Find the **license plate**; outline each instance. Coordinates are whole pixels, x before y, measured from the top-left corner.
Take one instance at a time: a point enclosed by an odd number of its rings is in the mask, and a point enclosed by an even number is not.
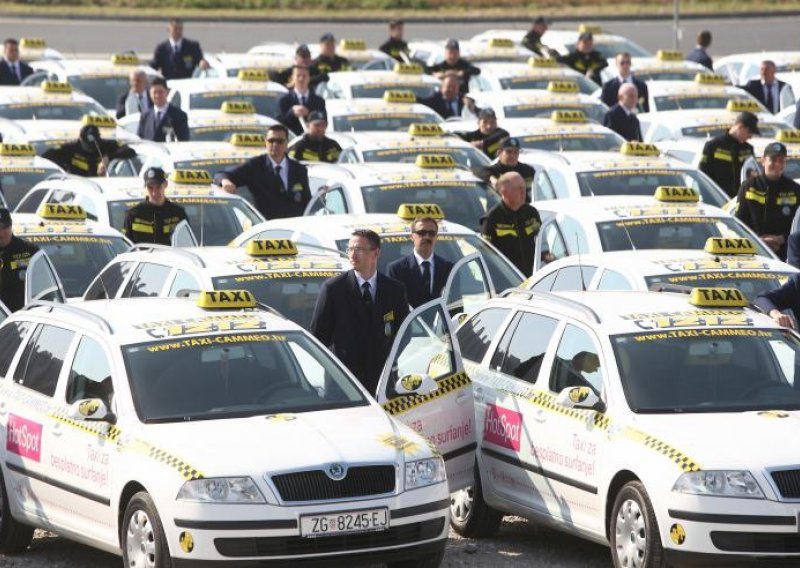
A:
[[[317,537],[359,532],[380,531],[389,529],[389,513],[387,508],[381,508],[356,511],[300,516],[301,537]]]

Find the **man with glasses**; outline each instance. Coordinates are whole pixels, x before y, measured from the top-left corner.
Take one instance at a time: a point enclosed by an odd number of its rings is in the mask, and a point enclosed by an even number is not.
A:
[[[151,167],[146,170],[144,179],[147,195],[144,200],[127,211],[125,219],[123,232],[134,243],[155,243],[169,246],[176,226],[182,221],[187,219],[187,215],[182,207],[168,200],[164,194],[168,183],[164,170],[157,167]]]
[[[398,259],[389,264],[387,268],[388,276],[404,284],[410,305],[414,308],[440,296],[454,264],[434,253],[434,249],[438,233],[438,224],[435,219],[428,217],[422,217],[414,221],[411,226],[411,238],[414,247],[412,253]]]
[[[288,129],[280,123],[269,127],[266,134],[266,153],[251,158],[242,164],[231,169],[218,173],[215,177],[215,183],[228,193],[236,193],[238,187],[246,186],[253,196],[256,207],[267,219],[271,219],[302,216],[310,199],[308,172],[306,166],[287,156]]]
[[[347,250],[352,270],[325,281],[320,289],[310,328],[311,332],[341,360],[371,394],[375,395],[381,372],[391,349],[396,334],[409,311],[404,285],[378,272],[377,268],[381,244],[380,236],[370,229],[357,229],[351,235]]]
[[[617,70],[617,76],[609,80],[603,84],[601,98],[602,102],[610,108],[617,104],[619,89],[623,84],[631,84],[636,87],[638,95],[638,108],[639,112],[649,112],[649,105],[648,101],[649,97],[647,86],[645,82],[635,77],[631,70],[632,59],[630,53],[626,52],[621,52],[616,55],[615,59]]]

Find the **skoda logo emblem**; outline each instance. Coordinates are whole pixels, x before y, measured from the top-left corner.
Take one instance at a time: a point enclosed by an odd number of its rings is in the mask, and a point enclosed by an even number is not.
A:
[[[334,480],[340,480],[344,478],[346,474],[346,467],[342,464],[338,463],[334,463],[329,465],[327,469],[327,473],[330,478]]]

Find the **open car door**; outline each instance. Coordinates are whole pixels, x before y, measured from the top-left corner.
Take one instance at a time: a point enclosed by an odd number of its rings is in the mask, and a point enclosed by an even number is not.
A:
[[[176,247],[193,247],[198,246],[198,242],[187,220],[184,219],[176,225],[171,238],[171,246]]]
[[[474,253],[464,257],[455,263],[442,290],[442,296],[451,318],[464,317],[470,314],[479,306],[496,295],[495,289],[487,266],[480,253]]]
[[[66,302],[66,297],[63,286],[51,261],[45,252],[40,250],[30,258],[25,274],[25,303],[26,305],[33,301],[42,300],[64,303]]]
[[[444,459],[451,493],[473,484],[473,472],[476,446],[473,399],[471,381],[464,371],[459,348],[455,341],[454,326],[442,300],[435,299],[413,310],[400,327],[378,386],[377,399],[388,413],[425,437],[436,447]]]

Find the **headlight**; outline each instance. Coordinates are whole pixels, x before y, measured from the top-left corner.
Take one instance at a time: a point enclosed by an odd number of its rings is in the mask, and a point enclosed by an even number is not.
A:
[[[414,489],[445,481],[446,477],[444,463],[442,457],[435,457],[431,458],[408,462],[405,464],[405,486],[406,490]]]
[[[673,491],[683,493],[699,495],[759,499],[765,499],[764,494],[751,474],[747,471],[701,471],[683,474],[675,483]]]
[[[266,503],[265,499],[250,477],[234,477],[232,478],[212,478],[192,480],[184,483],[177,496],[177,500],[186,501],[217,503]]]

